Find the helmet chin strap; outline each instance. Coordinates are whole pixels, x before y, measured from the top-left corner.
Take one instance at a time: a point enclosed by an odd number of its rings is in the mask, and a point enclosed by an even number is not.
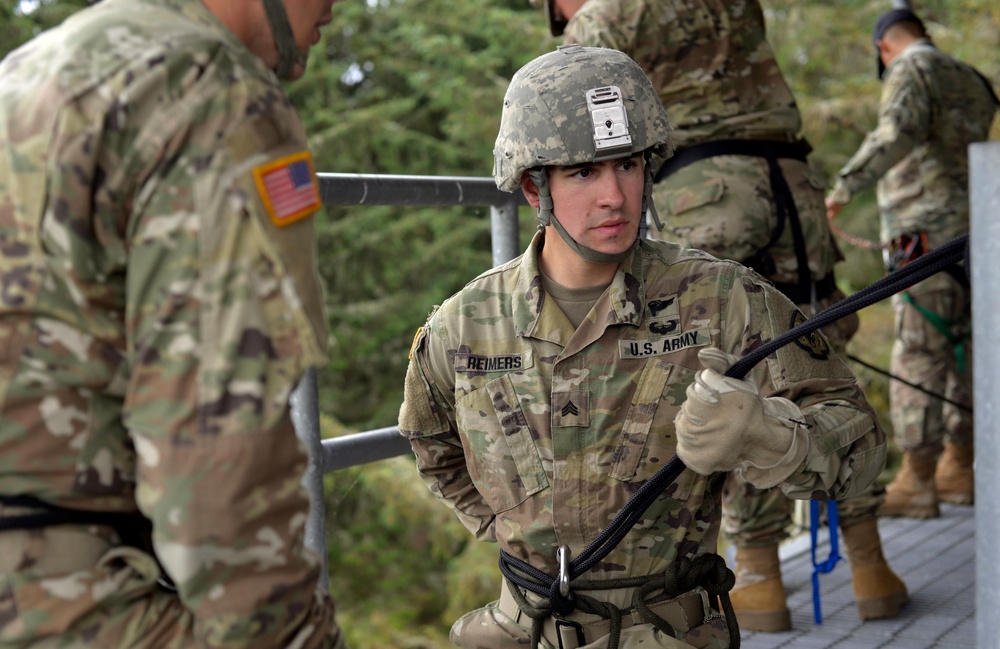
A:
[[[634,243],[622,252],[614,254],[604,253],[585,246],[574,240],[554,215],[552,198],[548,182],[548,175],[544,167],[538,167],[528,170],[529,177],[536,186],[539,196],[539,205],[537,217],[540,230],[551,224],[564,242],[580,257],[592,263],[617,264],[625,261],[646,235],[646,218],[647,210],[657,227],[662,230],[663,226],[654,207],[651,197],[654,171],[650,162],[651,152],[647,151],[643,153],[645,176],[639,232]]]
[[[652,195],[655,173],[656,172],[652,160],[652,150],[646,150],[643,155],[644,160],[645,180],[643,194],[642,211],[643,217],[641,221],[639,236],[640,240],[646,238],[646,234],[648,226],[646,218],[647,213],[659,231],[664,230],[664,225],[659,217],[652,199]]]
[[[275,72],[279,78],[286,80],[291,79],[295,65],[299,64],[305,67],[308,53],[299,49],[297,44],[282,0],[261,0],[263,4],[270,25],[272,36],[275,42],[279,56],[279,61]]]

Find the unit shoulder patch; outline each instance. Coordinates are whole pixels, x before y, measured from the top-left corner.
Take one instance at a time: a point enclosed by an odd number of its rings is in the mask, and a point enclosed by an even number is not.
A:
[[[809,353],[811,357],[821,360],[827,360],[830,356],[831,349],[825,337],[818,331],[814,331],[810,333],[796,338],[794,342],[799,347]],[[793,313],[789,327],[791,329],[804,323],[806,320],[805,315],[797,310]]]

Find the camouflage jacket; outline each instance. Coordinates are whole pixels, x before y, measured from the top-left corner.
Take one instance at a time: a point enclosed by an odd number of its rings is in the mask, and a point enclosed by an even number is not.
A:
[[[302,546],[309,501],[300,483],[308,460],[290,422],[288,397],[307,368],[325,362],[326,337],[311,215],[319,208],[318,189],[300,121],[273,73],[197,0],[103,0],[8,55],[0,69],[0,495],[26,494],[63,507],[140,514],[151,520],[156,554],[192,615],[197,646],[323,646],[336,636],[332,602],[315,591],[321,571],[318,558]],[[46,612],[21,610],[21,619],[58,627]],[[0,590],[32,587],[29,573],[9,582],[0,574]],[[290,178],[298,193],[279,196],[281,178]],[[76,619],[90,605],[73,594]],[[87,595],[100,607],[98,588]]]
[[[656,88],[674,127],[673,138],[678,149],[710,141],[726,139],[761,139],[793,141],[801,129],[801,115],[766,37],[764,16],[757,0],[719,3],[707,0],[588,0],[566,25],[566,41],[618,49],[630,55],[641,66]],[[773,281],[797,283],[799,272],[791,226],[785,223],[778,239],[768,247],[779,225],[767,162],[761,157],[719,156],[694,162],[655,184],[654,201],[665,226],[662,233],[651,225],[650,236],[705,250],[720,258],[744,261],[764,250],[772,267],[765,275]],[[786,159],[780,162],[797,207],[811,280],[817,281],[828,276],[841,256],[832,237],[822,201],[826,183],[822,174],[801,161]]]
[[[876,184],[883,241],[889,241],[904,233],[927,232],[933,247],[969,231],[968,183],[968,144],[987,139],[996,108],[986,82],[969,66],[938,50],[926,39],[918,39],[897,56],[886,69],[876,129],[868,134],[859,149],[839,173],[831,196],[840,203],[847,203],[854,193]]]
[[[765,25],[760,4],[755,0],[736,0],[722,3],[709,0],[588,0],[567,24],[565,41],[617,49],[631,56],[644,70],[659,94],[674,127],[673,138],[677,149],[710,139],[793,138],[801,128],[801,119],[793,96],[779,68],[765,34]]]
[[[738,356],[785,331],[802,314],[767,282],[740,265],[667,243],[643,241],[575,332],[560,309],[543,292],[537,261],[541,232],[521,257],[484,273],[435,310],[414,339],[399,427],[415,450],[417,467],[425,482],[480,540],[498,541],[503,549],[554,576],[556,548],[566,543],[575,557],[605,528],[639,486],[675,455],[674,419],[698,368],[698,348],[712,344]],[[813,431],[807,459],[782,487],[791,497],[824,499],[849,497],[870,483],[884,466],[885,438],[852,375],[819,334],[783,348],[751,371],[763,394],[788,397],[803,407]],[[617,548],[587,576],[598,579],[655,574],[677,559],[715,551],[720,521],[722,475],[703,477],[687,469],[663,494]]]

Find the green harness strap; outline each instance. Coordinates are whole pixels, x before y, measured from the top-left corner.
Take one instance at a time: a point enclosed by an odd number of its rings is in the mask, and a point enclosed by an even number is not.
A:
[[[965,356],[966,342],[970,336],[970,332],[966,332],[959,336],[954,334],[951,330],[953,323],[927,308],[915,302],[915,301],[907,290],[900,294],[904,301],[912,306],[928,320],[936,330],[942,334],[953,346],[955,351],[957,367],[959,372],[964,372],[965,368]]]

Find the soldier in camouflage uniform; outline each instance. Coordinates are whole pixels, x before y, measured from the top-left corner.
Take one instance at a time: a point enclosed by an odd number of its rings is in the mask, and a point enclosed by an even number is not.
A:
[[[552,0],[548,15],[555,34],[563,29],[566,42],[617,48],[631,56],[643,68],[670,114],[677,154],[660,166],[653,195],[663,223],[650,222],[650,235],[704,250],[719,258],[741,261],[768,279],[809,316],[844,298],[834,279],[834,265],[841,257],[824,214],[825,178],[807,163],[808,146],[797,138],[802,126],[799,110],[768,43],[762,9],[756,0],[720,3],[703,0],[673,0],[653,3],[637,0]],[[793,503],[777,489],[762,491],[732,475],[724,490],[723,531],[736,548],[737,584],[730,596],[743,629],[778,632],[792,627],[781,575],[778,549],[792,525]],[[862,619],[894,616],[908,599],[905,586],[883,558],[876,516],[883,497],[874,487],[839,505],[840,520],[850,561],[858,611]],[[854,314],[823,329],[840,354],[859,325]]]
[[[920,19],[909,10],[894,10],[878,18],[874,35],[880,78],[884,76],[877,128],[868,134],[858,151],[838,174],[835,186],[827,199],[828,217],[833,219],[854,194],[877,183],[881,239],[889,247],[888,270],[892,270],[969,230],[967,145],[987,139],[998,101],[988,81],[973,68],[934,48]],[[939,516],[939,501],[961,504],[973,503],[973,413],[956,407],[900,382],[891,382],[890,395],[895,440],[903,452],[902,468],[887,489],[884,515],[922,518]],[[971,291],[963,272],[940,273],[893,297],[896,324],[890,369],[893,374],[958,403],[972,405]]]
[[[275,76],[294,78],[303,74],[304,54],[330,16],[332,0],[280,3],[233,0],[103,0],[10,54],[0,64],[0,512],[0,647],[228,647],[344,647],[330,596],[318,587],[322,562],[302,545],[309,503],[301,482],[308,460],[290,422],[288,396],[307,368],[324,364],[327,337],[315,257],[314,213],[320,208],[318,188],[300,121]]]
[[[740,380],[721,377],[736,357],[785,332],[802,314],[767,281],[741,265],[673,244],[649,241],[640,234],[645,208],[653,211],[651,155],[668,156],[672,147],[665,110],[644,72],[628,56],[611,49],[565,45],[518,70],[507,89],[495,150],[494,176],[500,190],[522,190],[538,212],[539,230],[522,256],[481,275],[433,311],[414,339],[398,429],[412,444],[421,477],[479,540],[498,542],[502,550],[551,576],[557,574],[557,549],[576,556],[597,537],[640,486],[677,454],[689,467],[657,499],[623,541],[570,588],[575,598],[600,614],[575,610],[552,617],[552,603],[505,581],[499,600],[465,615],[452,626],[452,642],[467,649],[537,646],[573,648],[728,647],[733,641],[702,583],[667,590],[644,611],[642,582],[680,573],[688,562],[716,561],[722,486],[728,471],[736,470],[762,489],[778,485],[792,498],[843,499],[864,491],[884,463],[883,434],[853,377],[822,334],[783,348]],[[624,612],[620,637],[610,626],[615,610]]]

